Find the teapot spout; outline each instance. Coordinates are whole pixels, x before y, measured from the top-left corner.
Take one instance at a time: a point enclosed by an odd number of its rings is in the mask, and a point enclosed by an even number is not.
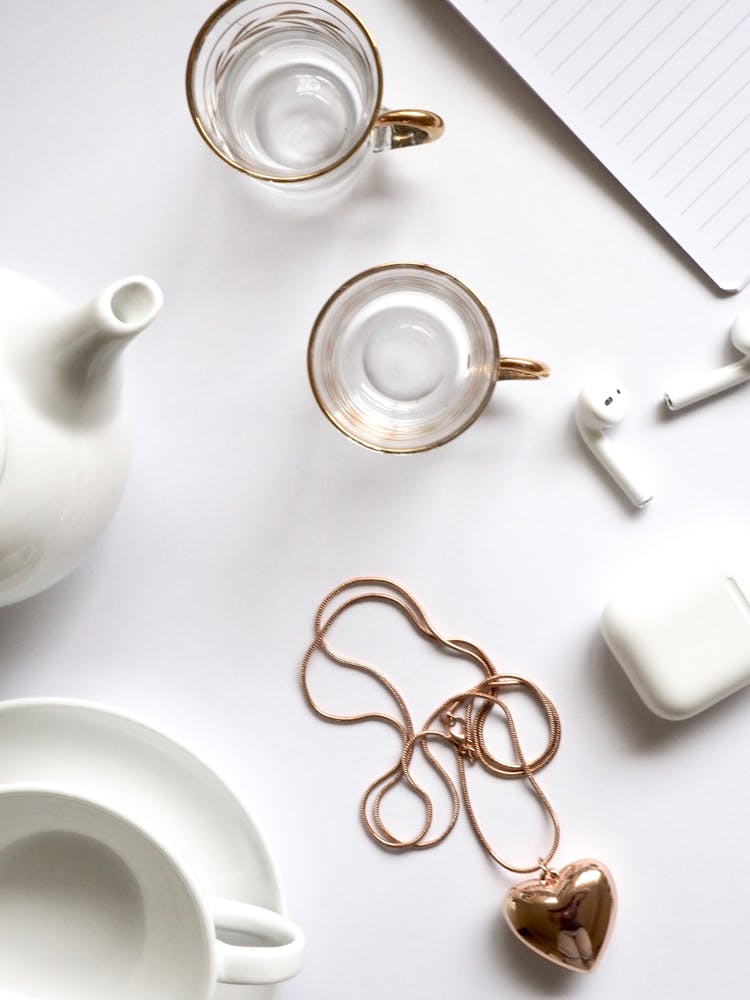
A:
[[[109,335],[114,339],[127,338],[137,335],[155,319],[162,307],[163,297],[161,290],[153,280],[143,276],[137,276],[124,279],[109,286],[96,298],[93,304],[100,334]]]
[[[47,318],[38,316],[35,337],[26,336],[16,341],[18,370],[28,396],[51,417],[68,422],[96,422],[106,419],[119,404],[120,356],[125,346],[156,318],[162,307],[163,295],[157,284],[148,277],[136,276],[120,280],[106,287],[95,299],[80,307],[64,307]]]
[[[126,481],[129,452],[128,420],[122,394],[122,352],[129,342],[156,318],[162,306],[162,290],[149,278],[138,276],[116,281],[83,305],[70,305],[52,291],[12,271],[0,267],[0,608],[39,593],[73,570],[112,518]]]

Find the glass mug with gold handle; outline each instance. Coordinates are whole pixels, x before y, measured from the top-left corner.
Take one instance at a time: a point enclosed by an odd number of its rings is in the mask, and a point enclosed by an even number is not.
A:
[[[354,175],[374,151],[417,145],[439,138],[444,128],[441,117],[423,110],[388,111],[382,108],[383,71],[375,44],[359,18],[338,0],[229,0],[208,17],[194,41],[188,60],[186,84],[188,102],[195,126],[211,149],[231,166],[276,189],[305,192],[337,186]]]
[[[495,325],[486,307],[468,287],[451,275],[425,264],[397,263],[372,268],[350,279],[331,296],[316,319],[308,346],[308,372],[313,393],[323,413],[339,431],[359,444],[380,452],[407,454],[428,450],[451,440],[468,428],[485,409],[499,380],[539,380],[549,376],[549,368],[539,361],[501,356]]]

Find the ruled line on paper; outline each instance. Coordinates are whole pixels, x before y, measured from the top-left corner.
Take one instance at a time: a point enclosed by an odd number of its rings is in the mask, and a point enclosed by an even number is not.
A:
[[[734,191],[732,195],[721,204],[698,228],[699,232],[703,231],[733,200],[746,188],[750,185],[750,178],[748,178]]]
[[[696,139],[708,126],[714,122],[716,118],[716,114],[712,112],[703,122],[679,148],[674,152],[649,176],[649,180],[653,180],[668,165]],[[725,110],[737,97],[744,90],[750,85],[750,78],[748,78],[732,96],[720,107],[719,111]],[[726,138],[732,135],[738,126],[735,126]],[[750,117],[749,113],[746,117]]]
[[[716,244],[715,242],[713,249],[716,249],[724,243],[728,237],[732,235],[744,225],[750,218],[750,210],[727,232],[721,238]]]
[[[701,166],[727,141],[729,140],[744,123],[750,119],[750,111],[744,117],[705,154],[691,167],[688,171],[664,196],[668,197],[679,187]]]
[[[629,27],[592,65],[567,89],[569,94],[598,66],[602,63],[605,58],[609,55],[651,14],[653,10],[663,2],[663,0],[654,0],[651,6],[634,22]]]
[[[594,37],[598,32],[625,4],[628,0],[620,0],[617,6],[606,15],[603,20],[596,25],[574,49],[570,51],[566,57],[551,71],[554,76],[564,65]]]
[[[514,4],[503,16],[502,20],[504,21],[520,7],[524,0],[517,0]]]
[[[618,146],[623,142],[655,111],[666,102],[693,73],[697,71],[704,62],[720,48],[723,43],[729,39],[750,16],[749,11],[693,66],[689,69],[687,73],[662,96],[617,142]]]
[[[611,112],[607,119],[602,122],[600,127],[605,127],[669,64],[672,60],[684,50],[686,46],[698,36],[718,14],[723,9],[732,1],[725,0],[722,4],[690,35],[650,74],[646,77],[626,99]]]
[[[576,134],[723,289],[734,290],[750,279],[750,0],[451,0]]]
[[[611,86],[633,67],[637,61],[667,33],[673,26],[689,9],[698,0],[689,0],[686,6],[670,21],[637,52],[625,66],[600,89],[589,101],[584,107],[584,110],[589,110],[593,104],[597,101],[609,90]]]
[[[736,164],[750,152],[750,146],[748,146],[729,164],[707,185],[693,199],[682,211],[681,215],[685,214],[699,201],[721,180],[731,171]]]
[[[682,109],[656,137],[634,157],[633,162],[637,162],[669,131],[717,84],[750,50],[750,45],[730,63],[722,69],[720,73],[686,106]],[[717,110],[722,111],[733,98]]]
[[[528,23],[519,36],[519,38],[522,38],[537,25],[558,2],[558,0],[550,0],[546,7],[531,21]]]
[[[551,44],[573,23],[594,0],[584,0],[584,2],[544,43],[534,54],[537,58]]]

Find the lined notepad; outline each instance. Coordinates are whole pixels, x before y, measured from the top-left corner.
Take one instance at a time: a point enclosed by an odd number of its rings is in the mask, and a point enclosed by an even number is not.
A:
[[[500,53],[722,289],[736,290],[750,281],[750,0],[451,0]]]

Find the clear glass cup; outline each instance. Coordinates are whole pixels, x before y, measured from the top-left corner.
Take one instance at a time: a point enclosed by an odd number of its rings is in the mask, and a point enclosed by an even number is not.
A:
[[[454,276],[424,264],[396,263],[372,268],[350,279],[331,296],[316,319],[308,345],[308,372],[313,393],[322,411],[338,430],[357,443],[380,452],[404,454],[424,451],[446,443],[467,429],[485,409],[498,380],[537,380],[549,376],[549,368],[541,362],[501,356],[495,327],[489,312],[472,291]]]
[[[277,189],[311,191],[338,185],[355,174],[373,151],[416,145],[438,138],[444,129],[440,116],[421,110],[385,111],[381,106],[383,83],[381,62],[372,38],[355,14],[337,0],[278,0],[228,0],[209,17],[198,33],[189,55],[186,81],[188,104],[197,129],[212,150],[229,165]]]

